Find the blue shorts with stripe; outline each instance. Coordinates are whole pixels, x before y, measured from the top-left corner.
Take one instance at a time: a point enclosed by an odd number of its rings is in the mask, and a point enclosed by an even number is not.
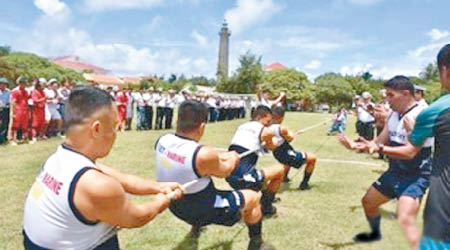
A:
[[[429,175],[407,176],[403,176],[396,173],[392,171],[387,171],[375,182],[373,184],[374,188],[380,192],[387,197],[392,199],[397,198],[404,195],[409,196],[415,198],[421,198],[425,193],[429,185]]]
[[[276,148],[273,152],[274,157],[276,158],[278,162],[285,165],[296,168],[300,168],[305,162],[306,160],[306,156],[304,153],[295,151],[291,145],[286,141],[284,141],[280,146]]]
[[[205,226],[211,224],[217,224],[227,226],[232,226],[241,219],[241,214],[240,210],[244,207],[245,202],[243,194],[239,190],[225,191],[217,190],[212,182],[203,190],[194,194],[186,194],[179,200],[174,201],[170,204],[169,208],[172,213],[180,219],[194,226]]]
[[[253,153],[245,157],[241,158],[239,163],[235,170],[225,179],[233,189],[251,189],[257,191],[261,190],[264,182],[264,175],[263,171],[257,169],[256,165],[258,158],[257,153]],[[231,145],[229,148],[230,151],[235,151],[238,153],[243,153],[249,150],[248,149],[235,145]]]

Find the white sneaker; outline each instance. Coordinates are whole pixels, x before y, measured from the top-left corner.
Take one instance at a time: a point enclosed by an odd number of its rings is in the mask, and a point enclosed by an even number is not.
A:
[[[17,142],[13,141],[10,141],[9,145],[10,144],[12,146],[17,146],[18,145]]]

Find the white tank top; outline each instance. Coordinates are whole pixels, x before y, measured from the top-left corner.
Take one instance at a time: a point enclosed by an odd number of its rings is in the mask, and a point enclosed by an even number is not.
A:
[[[389,117],[387,121],[389,136],[390,141],[400,144],[405,145],[408,137],[403,121],[404,121],[404,117],[408,117],[415,121],[417,117],[420,113],[425,107],[416,104],[411,110],[407,111],[404,116],[400,116],[398,112],[393,111]],[[433,138],[428,138],[423,145],[423,147],[431,147],[433,143]]]
[[[261,123],[257,121],[250,121],[239,126],[233,137],[231,141],[231,145],[237,145],[245,148],[249,150],[251,150],[256,149],[261,147],[261,134],[264,127],[265,126]]]
[[[269,128],[274,136],[275,137],[279,139],[280,143],[280,145],[285,142],[285,140],[283,136],[281,134],[281,128],[280,124],[272,124]]]
[[[185,189],[187,194],[191,194],[199,192],[206,188],[211,181],[211,177],[207,176],[201,178],[196,169],[195,162],[196,156],[201,146],[200,144],[192,140],[172,134],[167,134],[161,137],[160,137],[156,145],[156,160],[157,180],[160,182],[176,182],[183,184],[195,180],[199,180],[194,184]]]
[[[84,156],[70,149],[63,145],[58,148],[56,152],[47,159],[28,194],[25,202],[23,226],[25,232],[29,239],[35,244],[41,247],[51,249],[92,249],[106,241],[116,234],[116,228],[101,222],[93,223],[85,220],[75,207],[73,203],[73,196],[75,187],[79,178],[85,171],[96,167],[94,163]]]

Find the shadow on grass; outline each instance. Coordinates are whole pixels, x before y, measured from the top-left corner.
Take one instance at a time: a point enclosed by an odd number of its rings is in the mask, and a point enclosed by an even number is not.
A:
[[[352,241],[352,242],[335,243],[329,243],[319,242],[319,244],[326,246],[333,249],[333,250],[337,250],[345,247],[350,246],[357,244],[357,243]]]
[[[229,241],[219,242],[217,243],[208,247],[203,249],[204,250],[231,250],[232,248],[233,240],[227,240]]]
[[[174,250],[197,250],[198,248],[198,235],[197,237],[192,234],[192,232],[188,232],[182,241],[174,248],[171,249]]]
[[[397,214],[394,212],[386,210],[382,208],[379,208],[379,212],[380,212],[382,218],[385,219],[392,220],[396,220],[397,218]],[[355,212],[358,209],[362,209],[362,205],[356,205],[354,206],[350,206],[349,208],[351,212]]]
[[[197,250],[199,249],[198,242],[200,235],[195,236],[192,232],[188,232],[184,238],[176,247],[171,249],[172,250]],[[203,249],[201,250],[231,250],[232,248],[233,241],[241,232],[245,227],[244,225],[240,226],[237,232],[231,238],[231,240],[223,241],[221,241],[215,244],[210,246]],[[202,232],[206,230],[207,229],[203,227]]]
[[[307,192],[313,189],[317,189],[320,185],[317,185],[313,183],[309,183],[309,188],[305,190],[300,190],[299,187],[300,183],[292,182],[292,181],[288,183],[285,183],[282,185],[277,193],[290,192]]]

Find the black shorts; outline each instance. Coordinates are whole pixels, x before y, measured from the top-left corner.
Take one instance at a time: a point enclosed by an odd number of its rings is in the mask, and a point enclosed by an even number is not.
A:
[[[205,226],[211,224],[215,224],[227,226],[232,226],[241,219],[241,209],[244,207],[245,201],[243,194],[238,190],[226,191],[217,190],[211,182],[207,188],[195,194],[186,194],[179,200],[174,201],[170,204],[169,208],[172,213],[180,219],[194,226]]]
[[[305,162],[306,160],[306,156],[304,153],[295,151],[291,145],[286,141],[285,142],[275,149],[273,152],[274,157],[276,158],[278,162],[285,165],[296,168],[300,168]]]
[[[260,170],[258,170],[254,167],[245,173],[238,175],[235,174],[230,176],[226,178],[226,180],[230,185],[232,188],[237,189],[251,189],[256,191],[260,191],[262,189],[265,178],[264,177],[264,173]]]
[[[421,198],[424,194],[429,185],[429,175],[423,175],[413,176],[409,177],[401,176],[391,171],[387,171],[375,182],[373,184],[374,188],[376,189],[385,196],[392,199],[397,198],[401,196],[409,196],[415,198]]]

